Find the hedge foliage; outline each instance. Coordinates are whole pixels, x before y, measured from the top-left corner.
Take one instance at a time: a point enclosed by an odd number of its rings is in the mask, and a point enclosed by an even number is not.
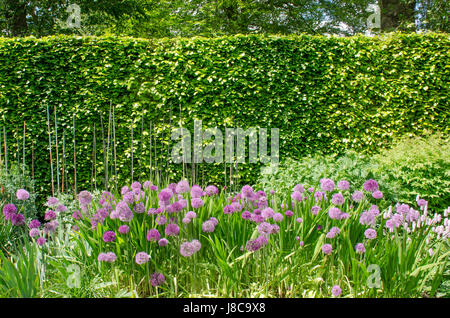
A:
[[[280,129],[280,159],[295,158],[314,153],[332,154],[341,153],[348,149],[371,153],[389,145],[395,137],[406,135],[421,135],[425,130],[449,133],[449,62],[450,42],[447,34],[396,34],[372,38],[361,36],[346,38],[318,36],[237,36],[214,38],[188,38],[153,40],[113,37],[66,37],[0,39],[0,121],[6,128],[10,160],[22,161],[23,121],[26,121],[26,163],[30,166],[33,158],[34,175],[41,191],[50,191],[49,151],[46,110],[49,105],[53,157],[55,161],[54,106],[57,112],[59,158],[62,163],[63,132],[65,136],[65,150],[69,184],[73,186],[73,116],[75,116],[78,189],[91,188],[93,173],[97,174],[97,186],[104,181],[104,157],[102,136],[107,140],[110,104],[115,108],[117,151],[117,169],[121,182],[131,182],[131,149],[133,145],[133,166],[134,180],[149,174],[150,162],[150,139],[158,141],[152,143],[152,165],[155,166],[155,149],[161,170],[180,175],[183,167],[178,164],[166,164],[171,128],[180,126],[180,122],[193,133],[193,119],[203,119],[203,128],[212,127],[263,127]],[[224,164],[201,164],[198,174],[204,182],[224,183]],[[254,182],[260,164],[239,164],[240,182]],[[92,150],[94,127],[96,136],[96,171],[92,169],[93,155]],[[109,169],[114,165],[110,156]]]

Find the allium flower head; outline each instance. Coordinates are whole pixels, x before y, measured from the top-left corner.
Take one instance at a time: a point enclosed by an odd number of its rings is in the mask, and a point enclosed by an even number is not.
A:
[[[289,210],[288,209],[285,213],[285,216],[290,217],[294,216],[293,215],[293,211]]]
[[[208,220],[204,222],[203,221],[202,227],[202,231],[208,233],[210,233],[214,231],[215,227],[214,222],[210,221],[212,220]]]
[[[378,184],[376,180],[370,179],[366,181],[363,186],[364,190],[369,192],[373,192],[377,190],[378,190]]]
[[[152,229],[148,231],[147,238],[148,241],[159,241],[161,237],[161,236],[158,230],[156,229]]]
[[[150,188],[151,191],[158,191],[158,187],[155,185],[151,185]]]
[[[145,189],[149,189],[151,186],[152,185],[150,181],[149,182],[148,180],[144,182],[143,185],[144,190]]]
[[[292,190],[297,191],[301,193],[305,192],[305,189],[303,185],[301,184],[297,184],[294,188],[294,189]]]
[[[167,218],[163,215],[159,215],[158,219],[157,220],[157,225],[165,225],[167,221]]]
[[[321,201],[323,199],[324,193],[322,192],[318,191],[314,193],[314,197],[316,201]]]
[[[252,187],[248,185],[244,185],[241,190],[242,197],[244,198],[251,199],[254,195],[254,191]]]
[[[97,258],[100,263],[102,261],[112,263],[117,259],[117,257],[114,252],[110,252],[106,253],[100,253]]]
[[[350,183],[349,182],[345,180],[342,180],[338,182],[337,188],[340,190],[349,190],[350,186]]]
[[[39,237],[41,238],[38,238],[36,242],[39,246],[43,246],[46,242],[46,239],[43,237]]]
[[[130,187],[131,187],[132,190],[136,190],[136,189],[140,190],[142,186],[140,185],[142,184],[136,181],[132,183]]]
[[[203,194],[203,190],[200,186],[196,185],[193,185],[191,188],[191,197],[194,198],[200,198]]]
[[[340,229],[337,227],[333,227],[333,229],[332,227],[328,233],[327,232],[326,238],[331,238],[329,239],[333,238],[340,233]]]
[[[167,246],[169,242],[168,241],[166,238],[163,238],[158,241],[158,245],[164,247],[162,246]]]
[[[188,181],[186,180],[182,180],[180,181],[179,181],[176,187],[176,192],[182,194],[180,193],[185,193],[189,191],[190,187]]]
[[[318,206],[314,206],[311,208],[311,212],[313,215],[317,215],[320,209],[320,207]]]
[[[116,238],[116,235],[114,231],[106,231],[103,235],[103,241],[106,242],[114,242]]]
[[[358,202],[359,202],[363,199],[364,195],[363,192],[359,191],[355,191],[352,196],[353,201]]]
[[[363,244],[361,243],[357,243],[359,244],[356,244],[355,248],[356,252],[362,254],[363,252],[364,254],[366,250]]]
[[[190,219],[193,219],[197,217],[197,215],[194,211],[191,211],[187,212],[185,216]]]
[[[210,217],[209,221],[210,220],[215,224],[213,225],[217,226],[218,222],[217,218],[213,217]]]
[[[16,206],[13,204],[6,204],[3,208],[3,213],[6,220],[10,220],[12,215],[16,214],[17,210]]]
[[[120,227],[119,225],[118,232],[121,234],[127,234],[129,231],[130,230],[129,226],[125,225],[121,225]]]
[[[164,275],[158,272],[156,272],[151,275],[151,277],[150,282],[153,287],[156,287],[161,285],[165,282],[165,278]]]
[[[29,232],[29,236],[33,238],[39,236],[40,233],[39,232],[38,228],[31,228],[31,230]]]
[[[28,199],[30,195],[29,196],[29,192],[24,189],[20,189],[18,190],[17,191],[16,195],[18,199],[18,200],[22,200],[24,201]]]
[[[417,203],[419,207],[425,207],[427,205],[427,201],[424,199],[421,199],[417,200]]]
[[[171,223],[167,225],[165,229],[165,234],[168,236],[177,236],[179,233],[180,229],[179,229],[178,225]]]
[[[273,224],[272,227],[271,235],[272,234],[276,234],[280,232],[280,228],[277,224]]]
[[[322,190],[327,191],[333,191],[335,187],[335,184],[333,180],[324,178],[320,180]]]
[[[77,220],[81,219],[82,215],[81,215],[80,211],[76,210],[78,211],[76,211],[72,214],[72,218],[76,220]]]
[[[203,206],[203,200],[200,198],[194,198],[191,200],[191,204],[194,209],[195,209],[199,208]]]
[[[29,228],[31,229],[35,228],[39,228],[41,225],[40,221],[37,219],[32,220],[29,224]]]
[[[212,196],[219,193],[219,191],[217,187],[213,185],[210,185],[205,188],[205,192],[206,192],[208,196]]]
[[[129,192],[131,191],[128,186],[123,186],[121,189],[121,194],[124,195]]]
[[[293,201],[297,201],[299,202],[303,200],[303,198],[302,194],[298,191],[294,191],[291,195],[291,197]]]
[[[52,210],[49,210],[45,213],[44,218],[46,221],[55,219],[57,217],[56,213]]]
[[[133,213],[126,202],[122,201],[121,201],[117,204],[116,209],[116,211],[118,215],[120,221],[125,222],[130,222],[133,218]]]
[[[180,249],[180,254],[185,257],[189,257],[193,255],[195,253],[194,246],[192,243],[188,242],[185,242],[181,244]]]
[[[331,207],[328,214],[331,219],[335,219],[339,220],[341,216],[342,212],[339,208],[333,207]]]
[[[260,234],[265,235],[269,235],[272,231],[272,225],[266,222],[263,222],[259,224],[257,229]]]
[[[50,206],[54,206],[58,204],[59,202],[59,200],[55,197],[49,197],[47,201],[47,205]]]
[[[67,211],[67,207],[65,205],[61,204],[57,206],[56,210],[59,212],[65,212]]]
[[[201,249],[201,245],[200,241],[194,239],[194,240],[191,241],[191,243],[194,249],[194,253],[199,251]]]
[[[135,259],[136,263],[139,265],[141,265],[148,262],[150,257],[149,256],[146,252],[140,252],[136,254]]]
[[[168,201],[172,198],[173,194],[173,192],[169,189],[168,188],[161,190],[161,191],[158,195],[158,199],[161,201]]]
[[[264,209],[261,212],[261,216],[265,219],[267,219],[273,217],[274,213],[273,209],[268,207]]]
[[[382,192],[378,190],[377,190],[372,193],[372,197],[376,199],[381,199],[383,196]]]
[[[342,293],[342,290],[340,286],[336,285],[334,286],[333,286],[331,291],[333,296],[335,297],[339,297]]]
[[[359,220],[360,224],[367,225],[371,225],[371,226],[375,225],[375,216],[373,212],[369,211],[363,211],[361,215]]]
[[[90,192],[85,190],[84,190],[79,193],[78,198],[80,204],[85,206],[90,204],[92,200],[92,196]]]
[[[337,193],[332,196],[332,203],[335,205],[341,205],[343,204],[345,200],[342,194],[341,193]]]
[[[324,244],[322,247],[322,252],[327,255],[331,254],[332,250],[332,246],[329,244]]]
[[[251,219],[251,215],[253,215],[248,211],[244,211],[241,215],[241,216],[244,220],[248,220]]]
[[[276,222],[281,222],[283,219],[283,215],[280,213],[275,213],[272,218],[274,218],[272,219]]]
[[[135,205],[133,209],[135,213],[136,213],[140,214],[145,212],[145,207],[143,203],[139,203]]]
[[[377,232],[373,229],[370,228],[368,229],[364,232],[365,237],[369,239],[375,239],[377,236]]]

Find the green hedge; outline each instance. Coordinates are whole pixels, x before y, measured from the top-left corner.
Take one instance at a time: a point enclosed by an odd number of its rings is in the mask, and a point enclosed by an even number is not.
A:
[[[72,115],[76,116],[76,143],[78,188],[90,188],[92,179],[92,148],[94,124],[97,138],[97,186],[103,182],[104,170],[101,118],[106,140],[110,103],[115,106],[117,153],[117,168],[121,181],[131,181],[131,125],[133,129],[134,180],[148,175],[150,164],[149,138],[157,134],[158,163],[164,162],[169,146],[167,142],[171,127],[178,127],[181,118],[184,125],[193,131],[193,119],[203,119],[203,127],[280,127],[280,160],[316,153],[331,154],[350,149],[371,153],[389,145],[395,137],[406,135],[420,135],[426,130],[448,133],[449,97],[449,62],[450,42],[447,34],[393,34],[388,36],[371,38],[360,36],[347,38],[316,36],[237,36],[209,39],[203,38],[150,40],[114,37],[65,37],[0,39],[0,123],[7,128],[9,159],[22,161],[22,122],[26,120],[26,163],[31,166],[33,149],[33,169],[40,191],[49,191],[50,177],[46,106],[50,107],[50,117],[54,119],[53,108],[57,106],[59,152],[61,157],[63,130],[66,138],[66,166],[69,172],[69,184],[73,185],[73,150]],[[199,179],[205,182],[224,183],[224,166],[202,164],[198,172]],[[259,164],[242,164],[238,166],[241,182],[253,182],[259,171]],[[160,169],[180,175],[182,166],[171,164]]]

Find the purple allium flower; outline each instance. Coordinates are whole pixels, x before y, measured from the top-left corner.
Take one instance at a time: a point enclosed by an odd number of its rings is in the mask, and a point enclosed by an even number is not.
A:
[[[191,223],[191,219],[187,217],[184,217],[182,220],[182,221],[184,224],[188,224]]]
[[[319,226],[318,224],[316,229],[319,231],[323,228],[322,225],[319,224]]]
[[[365,237],[369,239],[375,239],[377,236],[377,232],[374,230],[370,228],[368,229],[364,232]]]
[[[213,185],[210,185],[205,188],[205,192],[206,192],[208,196],[211,196],[219,193],[219,191],[217,187]]]
[[[15,226],[20,226],[25,225],[25,218],[23,214],[12,214],[10,218],[11,223]]]
[[[131,187],[132,191],[133,190],[137,189],[140,190],[142,186],[141,185],[139,182],[136,181],[132,183],[130,187]]]
[[[202,227],[202,231],[208,233],[210,233],[214,231],[215,227],[214,222],[210,221],[212,220],[208,220],[204,222],[203,221]]]
[[[304,242],[302,241],[299,242],[300,247],[302,247],[304,244]]]
[[[308,190],[311,194],[312,193],[314,192],[314,187],[309,187]]]
[[[290,217],[294,216],[293,215],[293,211],[289,210],[288,209],[285,213],[285,216]]]
[[[297,201],[299,202],[303,200],[303,198],[302,194],[298,191],[294,191],[291,195],[292,200]]]
[[[165,234],[168,236],[177,236],[179,233],[180,229],[179,229],[178,225],[171,223],[167,225],[165,229]]]
[[[136,263],[139,265],[141,265],[148,262],[150,257],[149,256],[146,252],[140,252],[136,254],[135,259]]]
[[[38,238],[36,242],[39,246],[43,246],[46,242],[46,239],[43,237],[39,237],[41,238]]]
[[[49,197],[47,201],[47,205],[50,206],[54,206],[58,204],[59,202],[59,200],[55,197]]]
[[[11,216],[15,214],[16,214],[17,210],[16,206],[13,204],[6,204],[3,208],[3,213],[6,220],[10,220]]]
[[[161,237],[161,236],[158,230],[156,229],[152,229],[148,231],[147,238],[148,241],[159,241]]]
[[[251,240],[246,243],[246,249],[251,252],[254,252],[260,249],[262,246],[261,242],[257,240]]]
[[[410,210],[410,209],[409,205],[405,204],[397,204],[396,209],[397,213],[404,215],[406,215]]]
[[[356,252],[361,254],[366,252],[366,250],[363,244],[361,243],[357,243],[359,244],[356,244],[355,248]]]
[[[341,216],[342,212],[339,208],[333,207],[331,207],[328,214],[331,219],[337,219],[339,220]]]
[[[333,238],[340,233],[340,229],[338,227],[334,227],[332,228],[331,228],[329,232],[326,234],[326,238],[331,238],[329,239]]]
[[[81,215],[80,211],[76,210],[78,211],[76,211],[72,214],[72,218],[76,220],[77,220],[81,219],[82,215]]]
[[[262,235],[261,235],[255,240],[262,246],[267,245],[268,243],[268,238],[266,236]]]
[[[157,220],[157,225],[165,225],[167,221],[166,217],[163,215],[159,215],[158,219]]]
[[[377,190],[372,193],[372,197],[376,199],[381,199],[383,196],[382,192],[378,190]]]
[[[311,212],[313,215],[317,215],[320,209],[320,207],[318,206],[314,206],[311,208]]]
[[[297,218],[296,221],[298,223],[302,223],[303,221],[303,219],[301,218]]]
[[[242,210],[242,206],[237,202],[233,202],[231,205],[235,213],[236,212],[240,212]]]
[[[275,194],[275,190],[271,189],[273,190],[270,190],[270,194],[273,195]]]
[[[182,194],[180,193],[185,193],[189,191],[190,187],[189,188],[189,184],[187,180],[183,180],[179,181],[176,187],[176,192]]]
[[[165,282],[165,278],[164,275],[158,272],[156,272],[151,275],[151,277],[150,282],[153,287],[156,287],[161,285]]]
[[[359,191],[355,191],[352,196],[353,201],[358,202],[359,202],[363,199],[364,195],[363,192]]]
[[[225,207],[223,209],[224,214],[231,214],[235,211],[234,210],[233,206],[229,205],[225,205]]]
[[[273,224],[272,227],[271,235],[272,234],[276,234],[280,232],[280,228],[277,224]]]
[[[41,225],[40,221],[37,219],[32,220],[29,224],[29,228],[31,229],[35,228],[39,228]]]
[[[367,225],[375,225],[375,217],[374,213],[373,213],[369,211],[363,211],[359,220],[360,224]]]
[[[57,206],[56,210],[59,212],[65,212],[67,211],[67,207],[65,205],[61,204]]]
[[[419,207],[425,207],[427,205],[427,201],[424,199],[421,199],[417,200],[417,203]]]
[[[135,205],[133,209],[135,213],[142,214],[140,213],[145,213],[145,207],[143,203],[139,203]]]
[[[31,228],[31,230],[29,232],[29,236],[33,238],[39,236],[40,233],[39,232],[38,228]]]
[[[121,225],[120,227],[119,225],[118,232],[121,234],[127,234],[129,231],[130,230],[129,226],[125,225]]]
[[[332,250],[332,246],[329,244],[324,244],[322,247],[322,252],[327,255],[331,254]]]
[[[79,193],[78,198],[80,204],[85,206],[90,204],[92,200],[92,196],[91,193],[85,190],[84,190]]]
[[[127,203],[127,204],[131,204],[134,203],[135,199],[134,192],[132,191],[130,191],[126,193],[123,196],[123,201]]]
[[[301,184],[297,184],[294,188],[293,190],[302,193],[305,191],[304,186]]]
[[[161,191],[158,195],[158,199],[161,201],[165,201],[165,202],[169,201],[172,197],[173,196],[173,192],[169,189],[168,188],[161,190]]]
[[[242,197],[244,198],[251,199],[254,195],[254,191],[252,187],[248,185],[244,185],[241,190]]]
[[[151,191],[158,191],[158,187],[155,185],[151,185],[150,188]]]
[[[44,219],[47,221],[55,219],[57,216],[55,212],[51,210],[50,210],[46,212],[44,216]]]
[[[116,235],[114,231],[107,231],[103,234],[103,238],[104,242],[111,242],[115,241],[116,237]]]
[[[314,193],[315,200],[318,201],[322,200],[324,195],[324,192],[323,192],[318,191]]]
[[[248,211],[244,211],[241,216],[244,220],[247,220],[251,219],[251,215],[253,215]]]
[[[151,186],[152,185],[150,181],[149,182],[148,180],[144,182],[143,185],[144,190],[145,189],[149,189]]]
[[[342,194],[341,193],[337,193],[332,196],[332,203],[335,205],[341,205],[343,204],[345,200]]]
[[[274,213],[273,209],[268,207],[264,209],[261,212],[261,216],[265,219],[267,219],[273,217]]]
[[[163,238],[158,241],[158,245],[162,247],[167,246],[169,242],[168,241],[166,238]]]
[[[257,229],[260,234],[265,235],[269,235],[272,231],[272,225],[266,222],[263,222],[259,224]]]
[[[333,296],[335,297],[339,297],[342,293],[342,290],[340,286],[336,285],[334,286],[333,286],[331,291]]]
[[[185,217],[190,218],[188,219],[193,219],[197,217],[197,215],[194,211],[190,211],[186,213]]]
[[[330,179],[325,178],[320,180],[322,190],[327,191],[333,191],[335,187],[335,185],[334,181]]]
[[[126,202],[122,201],[121,201],[117,204],[116,209],[116,211],[118,215],[120,221],[125,222],[130,222],[133,218],[133,213]]]
[[[210,219],[214,224],[214,226],[217,226],[218,222],[218,220],[214,217],[210,217],[209,221]]]
[[[203,194],[203,190],[200,186],[196,185],[194,185],[191,187],[191,191],[190,191],[192,199],[193,198],[200,198]]]
[[[200,198],[193,198],[191,201],[191,203],[192,207],[196,209],[197,208],[199,208],[203,206],[203,200]]]
[[[369,192],[373,192],[377,190],[378,190],[378,184],[376,180],[370,179],[366,181],[363,186],[364,190]]]
[[[16,195],[18,199],[18,200],[22,200],[24,201],[28,199],[30,195],[29,196],[29,192],[24,189],[20,189],[18,190],[17,191]]]
[[[97,214],[96,214],[98,218],[100,218],[102,220],[106,219],[109,215],[109,214],[106,208],[101,208],[97,210]]]
[[[281,222],[283,219],[283,215],[280,213],[275,213],[272,218],[274,218],[272,219],[276,222]]]
[[[201,245],[200,241],[199,241],[195,239],[191,241],[191,243],[194,249],[194,253],[199,251],[201,249]]]
[[[193,255],[195,252],[194,246],[192,243],[188,242],[185,242],[181,244],[180,249],[180,254],[185,257],[189,257]]]
[[[129,192],[131,191],[128,186],[123,186],[121,189],[121,194],[124,195]]]
[[[350,187],[350,183],[349,182],[345,180],[342,180],[338,182],[338,184],[337,188],[340,190],[349,190]]]

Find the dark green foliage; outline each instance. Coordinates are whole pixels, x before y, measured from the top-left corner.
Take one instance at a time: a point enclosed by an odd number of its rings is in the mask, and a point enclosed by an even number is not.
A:
[[[66,137],[66,166],[69,173],[69,187],[73,188],[73,144],[72,121],[74,114],[76,122],[76,148],[78,191],[93,187],[92,151],[94,122],[96,131],[96,162],[97,186],[102,187],[104,172],[101,121],[102,117],[106,139],[110,102],[115,108],[117,150],[117,167],[120,184],[131,181],[131,127],[133,127],[133,154],[134,180],[149,175],[150,161],[149,139],[156,133],[157,143],[152,146],[154,169],[156,152],[160,171],[180,177],[182,165],[165,164],[171,150],[170,135],[172,128],[179,127],[181,115],[183,125],[193,133],[193,119],[203,119],[203,128],[218,126],[224,133],[224,127],[263,127],[280,129],[280,159],[297,158],[314,153],[337,154],[347,149],[372,153],[390,144],[395,136],[422,134],[426,130],[440,130],[448,135],[449,93],[449,73],[448,64],[450,48],[448,36],[435,34],[395,34],[384,37],[367,38],[362,36],[347,38],[312,36],[237,36],[208,39],[204,38],[149,40],[113,37],[52,37],[44,38],[0,39],[0,119],[7,128],[9,156],[17,152],[15,127],[26,121],[26,165],[31,163],[31,140],[34,144],[34,168],[38,191],[47,192],[51,189],[46,109],[49,105],[53,157],[55,161],[54,105],[57,109],[59,151],[61,156],[63,131]],[[224,183],[224,164],[196,166],[199,182]],[[254,182],[260,165],[239,164],[240,184]],[[109,169],[114,166],[110,146]],[[144,123],[141,135],[142,116]]]

